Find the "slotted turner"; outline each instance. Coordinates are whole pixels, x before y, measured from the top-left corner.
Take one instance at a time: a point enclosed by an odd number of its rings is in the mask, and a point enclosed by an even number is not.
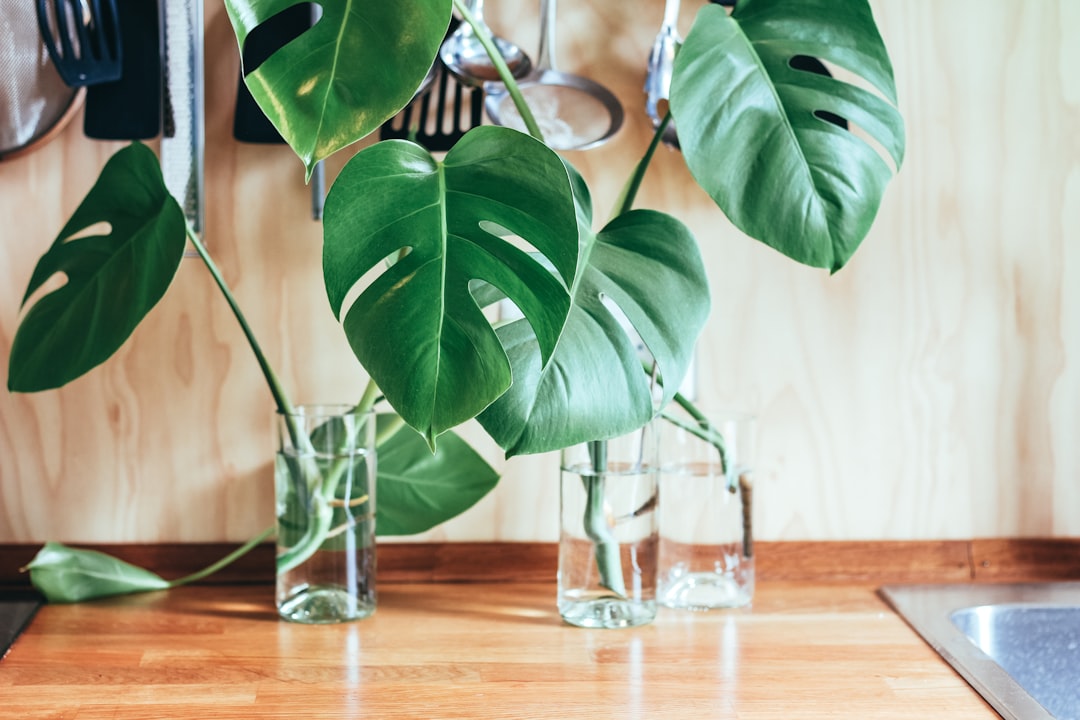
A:
[[[72,88],[114,81],[120,78],[122,73],[119,18],[115,0],[36,0],[37,20],[42,39],[53,63],[64,82]]]
[[[470,87],[460,82],[437,57],[435,63],[435,76],[429,88],[417,94],[413,99],[398,115],[384,123],[380,129],[380,139],[412,139],[432,153],[449,151],[467,131],[482,124],[484,104],[484,89]],[[453,32],[457,23],[451,22],[447,35]]]

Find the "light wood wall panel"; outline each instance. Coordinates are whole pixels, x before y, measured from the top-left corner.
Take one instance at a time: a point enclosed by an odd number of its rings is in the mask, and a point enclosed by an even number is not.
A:
[[[1080,151],[1080,5],[1070,0],[913,0],[872,5],[893,59],[909,137],[905,167],[889,189],[874,228],[850,265],[834,277],[798,266],[736,232],[693,183],[678,154],[663,151],[648,176],[638,204],[675,213],[696,231],[708,264],[715,305],[698,357],[698,388],[702,407],[738,406],[759,416],[756,530],[764,540],[1080,535]],[[242,540],[272,522],[272,400],[230,314],[198,260],[186,260],[169,294],[115,359],[65,389],[28,396],[0,392],[0,542],[126,542]],[[327,308],[319,276],[320,226],[310,219],[301,165],[284,147],[244,146],[230,138],[238,61],[227,20],[217,1],[206,4],[207,92],[207,242],[295,401],[353,399],[365,382]],[[610,85],[629,111],[626,128],[606,147],[568,156],[591,181],[598,217],[604,217],[650,135],[642,109],[643,64],[663,12],[660,0],[564,0],[560,4],[558,65]],[[5,376],[21,296],[34,264],[119,144],[86,141],[76,119],[57,139],[30,155],[0,165],[0,372]],[[462,430],[505,475],[498,490],[465,515],[423,537],[436,540],[552,540],[557,534],[557,459],[552,455],[502,461],[498,450],[471,424]],[[495,29],[535,49],[535,7],[524,0],[496,0],[485,9]],[[682,30],[699,4],[684,2]]]

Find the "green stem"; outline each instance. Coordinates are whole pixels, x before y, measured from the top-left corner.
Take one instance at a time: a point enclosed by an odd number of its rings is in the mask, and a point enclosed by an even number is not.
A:
[[[671,115],[669,111],[655,131],[650,143],[641,159],[636,165],[620,194],[613,218],[626,213],[632,208],[646,172],[661,141],[661,137],[671,120]]]
[[[310,558],[326,541],[332,532],[333,506],[339,483],[356,461],[352,455],[343,453],[334,462],[325,475],[319,474],[318,466],[310,463],[296,465],[299,476],[292,479],[295,485],[302,484],[311,490],[312,506],[308,513],[309,522],[302,537],[293,545],[280,554],[277,559],[277,572],[282,573],[295,568]],[[370,411],[380,394],[375,382],[370,380],[361,398],[354,409],[358,414]],[[364,432],[364,423],[377,421],[373,415],[356,426],[355,431]],[[354,444],[355,436],[343,439],[343,448]]]
[[[184,585],[203,579],[230,564],[248,552],[273,535],[275,527],[271,526],[229,554],[207,567],[189,575],[169,582],[168,587],[172,588]]]
[[[300,565],[307,560],[316,552],[326,539],[331,529],[333,514],[333,509],[320,488],[312,494],[313,505],[307,512],[309,524],[303,536],[297,543],[278,555],[276,562],[276,569],[279,574],[286,572]]]
[[[600,579],[600,584],[621,597],[626,597],[626,587],[622,571],[620,546],[609,525],[604,500],[607,463],[607,441],[593,441],[588,443],[592,472],[582,477],[586,493],[586,505],[583,521],[584,531],[594,545],[594,552]]]
[[[542,132],[539,127],[502,55],[495,45],[489,33],[484,30],[478,23],[475,17],[461,0],[453,0],[453,6],[462,17],[471,27],[497,71],[502,82],[505,86],[530,135],[539,141],[544,142]]]
[[[725,443],[722,433],[717,430],[703,413],[694,406],[692,402],[680,393],[676,393],[672,400],[689,414],[694,422],[688,422],[676,416],[662,411],[661,416],[666,420],[692,434],[715,447],[719,454],[722,472],[725,474],[728,491],[735,493],[738,482],[738,473],[736,468],[729,464]]]
[[[378,431],[375,442],[377,448],[379,447],[386,441],[404,427],[405,423],[400,415],[394,414],[384,428]]]
[[[303,563],[322,545],[330,531],[333,511],[330,505],[342,476],[352,461],[348,458],[335,463],[327,477],[322,477],[316,465],[306,461],[299,469],[303,476],[299,480],[315,490],[313,496],[315,505],[312,511],[312,521],[300,542],[281,555],[276,562],[279,573]],[[267,383],[278,412],[285,418],[289,434],[295,447],[304,448],[309,440],[292,422],[293,408],[276,374],[270,365],[236,300],[221,273],[196,233],[187,225],[186,230],[188,238],[208,269],[231,309],[245,336]],[[358,411],[365,412],[373,406],[379,394],[378,387],[370,380],[357,406]],[[249,551],[255,545],[249,542],[219,562],[227,564]],[[222,565],[215,564],[197,576],[204,577]],[[199,578],[192,577],[176,581],[180,584]]]
[[[264,376],[275,402],[278,412],[287,415],[292,414],[292,407],[277,377],[266,358],[258,342],[223,277],[196,233],[188,223],[186,229],[187,237],[204,263],[207,267],[230,307],[244,334]]]

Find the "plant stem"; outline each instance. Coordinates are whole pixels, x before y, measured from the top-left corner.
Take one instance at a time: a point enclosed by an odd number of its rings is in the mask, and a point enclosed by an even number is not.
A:
[[[311,511],[311,522],[300,542],[290,548],[277,559],[277,572],[283,572],[304,562],[321,546],[330,532],[333,512],[330,502],[334,497],[341,478],[353,462],[352,458],[343,458],[333,466],[327,476],[323,477],[317,465],[306,459],[297,467],[302,476],[296,480],[315,490],[312,494],[314,505]],[[208,269],[226,300],[242,330],[265,378],[278,412],[284,417],[294,448],[305,448],[310,440],[299,431],[292,419],[293,407],[220,271],[189,223],[186,227],[187,237]],[[374,382],[370,380],[356,408],[361,413],[371,409],[380,392]],[[250,550],[255,545],[249,542],[220,562],[227,564]],[[195,574],[203,578],[222,565],[215,564],[201,575]],[[182,582],[190,582],[187,577]]]
[[[292,407],[277,377],[266,358],[248,323],[219,270],[190,224],[186,224],[186,235],[207,267],[230,307],[244,334],[264,376],[275,402],[278,412],[289,416],[292,412]]]
[[[586,496],[586,504],[583,522],[584,531],[594,545],[594,552],[600,579],[600,584],[621,597],[626,597],[626,589],[621,564],[621,549],[609,525],[604,500],[604,491],[606,483],[607,455],[607,441],[593,441],[588,443],[592,473],[583,475],[582,480],[585,486]]]
[[[307,513],[308,523],[302,537],[277,557],[277,572],[282,573],[295,568],[310,558],[335,531],[332,525],[334,508],[339,503],[336,499],[338,487],[348,472],[357,462],[357,457],[347,449],[354,447],[356,434],[344,438],[338,449],[339,455],[324,475],[315,463],[309,460],[295,466],[297,475],[290,478],[295,485],[303,485],[312,491],[309,496],[312,503]],[[379,394],[378,387],[370,380],[360,401],[353,409],[365,417],[351,429],[354,433],[365,432],[365,423],[376,422],[375,414],[367,415]],[[370,457],[365,456],[365,462],[370,462]],[[291,476],[293,466],[289,466]]]
[[[197,581],[214,573],[233,562],[257,546],[266,539],[273,535],[275,527],[271,526],[229,554],[207,567],[189,575],[169,582],[168,587],[173,588],[188,584]]]
[[[669,111],[655,131],[650,143],[641,159],[636,165],[620,194],[616,208],[612,218],[617,217],[629,211],[632,207],[643,180],[645,174],[660,143],[662,135],[671,121],[671,115]]]
[[[544,142],[542,133],[513,76],[489,33],[477,23],[476,18],[461,0],[453,0],[453,6],[462,17],[471,27],[497,71],[526,127],[530,135],[539,141]]]
[[[724,474],[729,492],[735,493],[739,482],[738,469],[729,463],[724,439],[722,433],[715,428],[704,414],[682,395],[677,392],[673,400],[688,413],[695,422],[688,422],[669,413],[662,411],[661,416],[666,420],[701,439],[715,447],[719,454],[721,469]]]

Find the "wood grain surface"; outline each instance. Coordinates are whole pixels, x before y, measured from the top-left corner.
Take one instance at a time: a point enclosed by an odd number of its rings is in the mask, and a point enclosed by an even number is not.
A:
[[[703,408],[735,406],[758,415],[755,530],[760,540],[965,539],[975,537],[1062,537],[1080,535],[1080,134],[1080,4],[1067,0],[913,0],[888,3],[871,2],[893,60],[909,144],[904,168],[888,190],[874,228],[850,265],[834,277],[796,265],[735,231],[692,181],[678,153],[663,151],[647,177],[638,204],[671,212],[690,225],[701,243],[713,292],[713,312],[698,354],[698,400]],[[169,293],[115,359],[64,389],[27,396],[0,391],[0,542],[213,542],[245,540],[272,520],[272,404],[252,356],[202,265],[186,259]],[[220,2],[206,5],[206,240],[284,384],[297,403],[356,398],[365,381],[327,307],[320,274],[320,225],[311,220],[301,164],[284,147],[242,145],[231,137],[237,66],[236,45]],[[644,62],[663,13],[660,0],[565,0],[559,4],[558,66],[611,86],[627,108],[627,125],[607,147],[566,155],[590,181],[599,218],[606,216],[650,132],[643,113]],[[58,137],[34,152],[0,165],[0,374],[4,375],[24,289],[32,269],[118,144],[86,140],[78,117]],[[506,476],[496,491],[464,516],[418,539],[430,541],[550,541],[557,538],[557,465],[554,456],[504,459],[471,424],[463,431]],[[493,28],[533,49],[536,42],[535,4],[524,0],[499,0],[486,9]],[[682,32],[701,3],[684,2]],[[347,158],[330,162],[331,180]]]
[[[753,569],[758,580],[830,583],[842,582],[899,583],[1030,582],[1080,579],[1080,539],[1047,538],[1043,539],[980,539],[972,541],[769,541],[757,543]],[[549,582],[555,580],[558,557],[558,543],[524,542],[380,543],[378,550],[378,576],[380,581],[398,583],[499,582],[518,583]],[[146,545],[112,544],[79,546],[106,553],[172,580],[195,573],[235,550],[235,545],[220,543],[164,543]],[[267,542],[202,582],[209,584],[270,584],[274,578],[274,545]],[[22,589],[29,587],[29,575],[22,571],[42,546],[29,544],[0,544],[0,599],[5,588]]]
[[[188,588],[141,597],[71,606],[45,606],[0,665],[0,689],[6,714],[24,719],[241,718],[676,718],[699,717],[761,720],[930,717],[946,720],[991,720],[998,716],[866,585],[761,584],[750,611],[695,613],[662,610],[653,624],[629,630],[585,630],[561,624],[554,606],[554,583],[482,585],[389,585],[380,589],[379,608],[371,618],[352,624],[316,627],[277,621],[270,587]]]

